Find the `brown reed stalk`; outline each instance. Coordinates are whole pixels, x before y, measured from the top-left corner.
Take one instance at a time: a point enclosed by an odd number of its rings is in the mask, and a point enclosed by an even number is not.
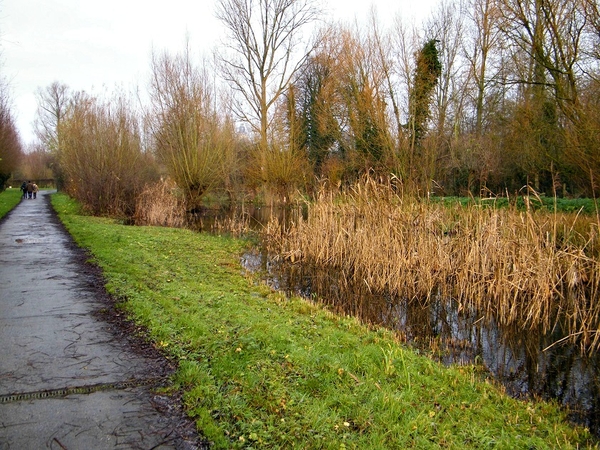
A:
[[[386,293],[411,301],[426,301],[442,296],[456,300],[461,310],[476,310],[486,318],[505,326],[519,325],[523,330],[541,329],[548,333],[561,321],[570,335],[567,341],[580,343],[585,350],[592,351],[600,347],[600,306],[597,301],[600,283],[600,264],[598,256],[598,223],[579,215],[541,212],[530,209],[519,211],[516,207],[498,208],[482,204],[446,206],[416,198],[397,195],[392,185],[367,179],[340,193],[322,191],[315,202],[310,205],[307,218],[286,231],[275,222],[266,227],[265,236],[270,249],[291,261],[335,269],[346,275],[348,284],[364,283],[371,292]]]
[[[173,227],[181,227],[186,225],[186,213],[185,201],[182,195],[178,195],[177,187],[172,180],[166,179],[154,184],[147,185],[137,198],[134,218],[136,225],[147,225]]]

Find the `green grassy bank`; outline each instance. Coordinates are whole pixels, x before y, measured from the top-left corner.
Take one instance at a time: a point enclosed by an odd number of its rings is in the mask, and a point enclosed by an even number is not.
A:
[[[558,198],[542,196],[535,196],[531,195],[527,197],[523,196],[489,198],[453,197],[431,197],[431,201],[435,203],[440,203],[451,206],[458,203],[464,206],[475,205],[485,207],[504,208],[514,206],[519,210],[523,211],[528,209],[567,213],[572,212],[580,212],[583,214],[596,215],[598,211],[598,200],[591,198]]]
[[[10,188],[0,193],[0,218],[4,217],[7,213],[13,209],[21,200],[22,193],[20,189]]]
[[[496,448],[511,449],[574,448],[594,445],[588,431],[568,425],[558,407],[547,403],[517,401],[503,394],[499,388],[484,380],[475,367],[444,367],[402,346],[386,330],[369,330],[352,319],[335,316],[301,299],[288,299],[243,275],[239,260],[245,241],[196,233],[180,229],[122,226],[110,220],[79,215],[77,205],[63,195],[53,195],[53,204],[76,241],[92,252],[94,261],[104,270],[108,290],[122,301],[121,305],[137,323],[147,328],[151,340],[180,364],[172,388],[184,390],[188,413],[196,419],[199,430],[219,448],[294,448],[311,449]]]

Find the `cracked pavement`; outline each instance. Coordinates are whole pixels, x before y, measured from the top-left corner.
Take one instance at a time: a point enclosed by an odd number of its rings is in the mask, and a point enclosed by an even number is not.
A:
[[[74,245],[50,206],[48,191],[41,191],[36,199],[24,200],[0,222],[0,450],[53,448],[60,449],[185,449],[206,448],[201,438],[197,436],[192,421],[185,417],[178,399],[155,392],[160,383],[173,369],[161,355],[147,344],[136,342],[132,336],[132,324],[127,325],[108,301],[98,274],[86,263],[85,253]]]

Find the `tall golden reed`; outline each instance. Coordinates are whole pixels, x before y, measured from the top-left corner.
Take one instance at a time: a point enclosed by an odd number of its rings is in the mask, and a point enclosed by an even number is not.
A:
[[[293,262],[302,262],[335,269],[346,276],[348,281],[364,283],[372,292],[392,294],[406,300],[429,300],[435,298],[451,298],[458,302],[459,310],[478,311],[481,316],[507,326],[512,325],[549,332],[557,325],[568,331],[566,341],[579,343],[584,351],[595,351],[600,345],[600,304],[598,300],[600,278],[599,239],[599,219],[575,215],[509,208],[495,208],[491,205],[450,206],[397,194],[391,183],[381,183],[367,178],[343,193],[322,190],[316,202],[309,206],[307,220],[300,219],[290,230],[282,229],[275,220],[264,230],[270,250]]]
[[[134,220],[137,225],[145,225],[175,227],[181,227],[186,225],[186,215],[185,200],[172,180],[166,179],[153,184],[147,184],[136,200],[136,204]]]

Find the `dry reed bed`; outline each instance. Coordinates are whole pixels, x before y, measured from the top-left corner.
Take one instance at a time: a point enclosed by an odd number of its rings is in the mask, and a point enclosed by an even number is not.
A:
[[[173,180],[167,178],[156,183],[146,185],[136,200],[136,207],[133,219],[136,225],[140,225],[173,227],[174,228],[189,227],[193,229],[204,228],[196,222],[202,223],[202,219],[193,219],[188,215],[186,201],[183,194]],[[239,214],[223,218],[216,217],[211,221],[209,228],[211,232],[220,233],[227,233],[239,237],[247,233],[250,229],[250,218],[243,211]]]
[[[185,201],[182,195],[177,195],[177,186],[172,180],[166,179],[154,184],[148,184],[137,198],[134,219],[135,223],[139,225],[144,225],[174,227],[183,227],[186,223],[186,212]]]
[[[397,195],[391,186],[368,180],[341,194],[323,191],[316,202],[310,205],[307,220],[301,220],[288,230],[284,230],[274,219],[265,230],[269,249],[293,262],[302,262],[338,269],[347,279],[343,282],[364,282],[372,292],[389,293],[406,300],[428,300],[438,296],[456,299],[460,309],[476,310],[487,319],[493,319],[502,325],[517,325],[524,329],[540,329],[547,333],[559,325],[568,336],[565,341],[580,344],[584,351],[595,351],[600,345],[600,305],[598,301],[600,278],[598,220],[571,214],[560,214],[476,206],[447,206]]]

